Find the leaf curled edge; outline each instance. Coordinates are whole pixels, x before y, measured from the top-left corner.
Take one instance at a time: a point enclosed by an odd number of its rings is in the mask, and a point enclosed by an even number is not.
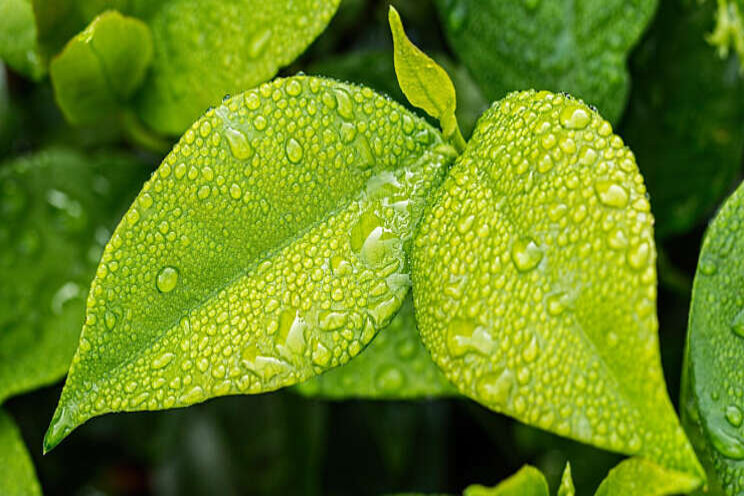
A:
[[[300,76],[275,81],[226,100],[194,123],[149,180],[106,246],[88,297],[86,321],[62,396],[44,443],[48,451],[85,419],[108,412],[163,409],[190,405],[215,396],[259,393],[291,385],[346,362],[357,354],[397,312],[409,288],[406,248],[430,190],[439,184],[455,152],[435,129],[397,104],[367,89],[320,78]]]

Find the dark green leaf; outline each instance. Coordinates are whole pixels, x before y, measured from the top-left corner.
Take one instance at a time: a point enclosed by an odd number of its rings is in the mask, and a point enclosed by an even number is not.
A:
[[[4,496],[34,496],[42,494],[28,451],[14,422],[4,411],[0,410],[0,493]]]

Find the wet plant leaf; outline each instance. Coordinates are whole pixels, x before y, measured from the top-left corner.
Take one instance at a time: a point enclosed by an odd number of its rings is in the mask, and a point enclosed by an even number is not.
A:
[[[75,427],[93,416],[113,411],[154,410],[190,405],[215,396],[269,391],[303,381],[353,358],[397,312],[409,288],[406,247],[428,194],[440,181],[454,152],[435,129],[393,102],[369,90],[325,79],[300,76],[276,81],[226,100],[192,125],[145,186],[106,247],[88,298],[86,322],[62,397],[44,443],[49,450]]]
[[[408,399],[457,394],[432,360],[421,342],[414,318],[412,299],[407,297],[400,310],[387,327],[381,330],[365,350],[357,357],[346,365],[332,369],[298,386],[298,392],[308,396],[318,396],[333,399],[362,398],[379,399]]]
[[[701,222],[733,187],[742,162],[744,147],[744,80],[738,74],[738,63],[733,56],[724,61],[713,55],[714,49],[705,41],[705,34],[709,31],[715,2],[707,1],[702,4],[691,2],[664,1],[648,35],[632,58],[633,87],[628,108],[620,133],[635,152],[647,185],[656,222],[654,229],[658,238],[685,232]]]
[[[489,100],[502,99],[509,91],[530,88],[569,92],[595,106],[612,122],[618,122],[626,103],[629,80],[625,64],[627,54],[640,37],[656,8],[656,0],[437,0],[446,35],[455,52],[480,83]]]
[[[56,100],[68,121],[74,124],[90,123],[115,112],[129,99],[142,82],[152,58],[152,38],[149,28],[140,20],[123,16],[115,11],[107,11],[99,16],[83,31],[68,42],[65,48],[50,64],[50,77],[54,87]]]
[[[454,85],[444,69],[412,43],[405,34],[400,17],[395,8],[390,6],[388,17],[394,44],[394,64],[399,86],[410,103],[416,107],[423,109],[426,113],[439,121],[445,138],[452,141],[460,151],[464,148],[465,143],[461,135],[455,115],[456,103],[456,98]]]
[[[472,485],[467,487],[463,492],[463,496],[548,496],[549,494],[547,482],[543,474],[537,469],[529,465],[525,465],[517,472],[494,487],[490,488],[479,485]]]
[[[8,397],[58,381],[68,369],[84,318],[84,298],[99,257],[111,231],[146,175],[147,169],[140,162],[128,156],[105,154],[87,156],[66,149],[51,149],[0,165],[0,280],[5,281],[0,287],[0,403]]]
[[[741,432],[744,404],[738,391],[744,380],[741,364],[744,355],[744,280],[742,269],[744,247],[744,186],[740,186],[725,203],[707,230],[703,243],[693,286],[681,402],[683,421],[711,477],[711,486],[728,495],[736,495],[744,491],[742,461],[744,457],[744,437]]]
[[[642,455],[669,468],[704,477],[668,398],[660,364],[657,333],[655,251],[649,202],[631,150],[613,133],[610,124],[579,100],[546,92],[513,93],[497,103],[481,118],[467,147],[426,210],[414,242],[412,272],[416,318],[423,341],[450,381],[464,394],[494,410],[514,417],[523,422],[612,451]]]
[[[11,417],[0,409],[0,492],[5,496],[34,496],[42,494],[31,459],[19,431]]]
[[[595,496],[624,496],[628,495],[663,496],[682,493],[686,494],[695,490],[700,484],[699,479],[688,474],[668,470],[646,459],[638,458],[630,458],[625,460],[612,469],[596,491]]]

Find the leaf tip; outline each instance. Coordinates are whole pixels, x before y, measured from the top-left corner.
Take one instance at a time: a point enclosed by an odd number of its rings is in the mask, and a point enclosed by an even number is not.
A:
[[[45,455],[53,449],[68,435],[73,431],[78,424],[73,420],[72,410],[68,407],[64,407],[60,404],[57,408],[51,421],[43,440],[43,454]]]

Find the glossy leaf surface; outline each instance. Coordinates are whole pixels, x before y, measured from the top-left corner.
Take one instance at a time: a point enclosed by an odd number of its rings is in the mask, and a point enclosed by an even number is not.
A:
[[[123,16],[116,11],[109,11],[100,15],[82,32],[69,41],[64,50],[50,63],[50,76],[54,86],[56,99],[69,122],[76,124],[92,122],[118,110],[120,105],[126,102],[142,83],[151,60],[153,51],[152,38],[149,28],[140,20]]]
[[[59,380],[67,370],[76,346],[85,311],[84,299],[102,250],[114,226],[146,176],[146,167],[131,157],[120,155],[100,154],[87,157],[77,152],[61,149],[51,149],[0,165],[0,280],[5,281],[0,287],[0,404],[6,398]]]
[[[739,186],[735,193],[727,200],[709,227],[704,239],[694,281],[689,323],[682,405],[683,420],[709,471],[713,487],[720,486],[726,494],[735,495],[744,491],[744,432],[742,428],[744,405],[740,392],[744,379],[742,364],[744,357],[744,275],[741,268],[744,261],[744,186]]]
[[[625,64],[627,54],[639,38],[653,15],[656,4],[655,0],[437,0],[446,34],[454,50],[480,83],[487,97],[492,100],[502,98],[510,91],[530,88],[569,92],[595,106],[612,122],[618,122],[626,103],[629,80]]]
[[[28,452],[19,431],[11,417],[0,409],[0,493],[6,496],[41,496],[42,493]]]
[[[700,480],[687,474],[667,470],[648,460],[640,458],[630,458],[625,460],[612,469],[596,491],[595,496],[624,496],[628,495],[663,496],[682,493],[687,494],[696,489],[700,484]]]
[[[416,316],[423,341],[450,381],[464,394],[493,409],[529,424],[610,450],[639,454],[672,468],[702,476],[702,472],[668,398],[660,364],[657,333],[655,251],[649,202],[632,153],[612,131],[611,125],[579,100],[546,92],[513,92],[482,116],[464,154],[460,156],[425,213],[414,243],[412,271]]]
[[[298,391],[306,395],[337,399],[355,398],[386,399],[407,399],[457,394],[437,366],[433,363],[422,343],[414,319],[412,299],[407,297],[398,313],[388,326],[380,331],[366,349],[357,357],[346,365],[333,369],[298,386]]]
[[[301,76],[275,81],[234,97],[208,112],[187,131],[142,191],[106,247],[89,295],[86,322],[62,397],[45,442],[48,450],[84,420],[109,411],[151,410],[189,405],[215,396],[268,391],[300,382],[356,356],[397,312],[410,286],[406,250],[427,196],[440,181],[454,152],[433,128],[397,104],[369,90],[329,80]]]

